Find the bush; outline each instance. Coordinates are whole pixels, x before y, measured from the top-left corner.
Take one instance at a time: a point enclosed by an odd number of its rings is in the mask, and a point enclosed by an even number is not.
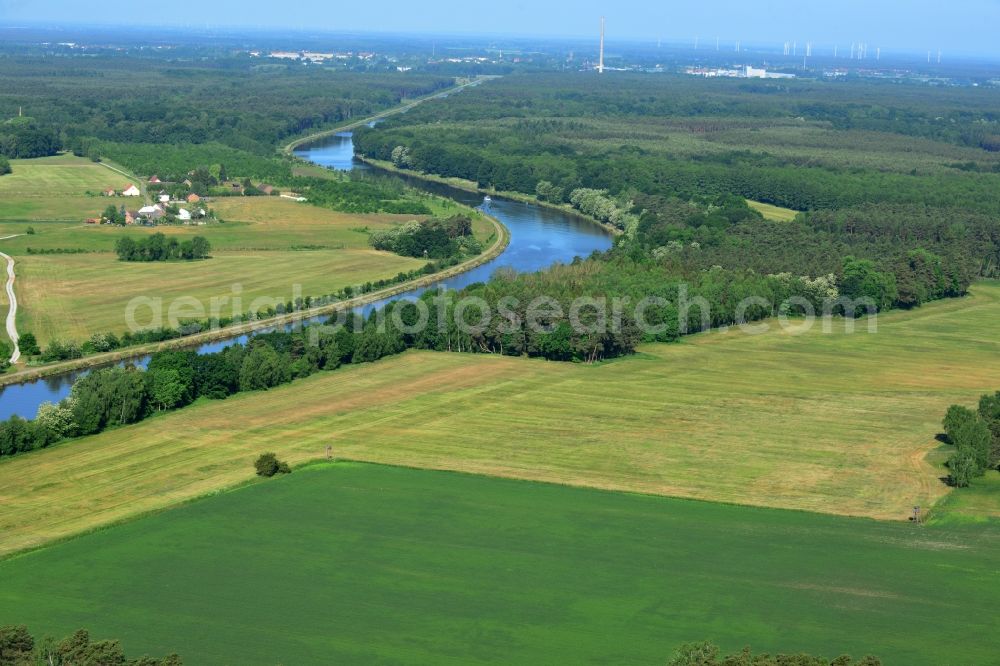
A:
[[[842,655],[832,660],[803,653],[795,654],[779,654],[772,656],[765,654],[754,655],[748,646],[738,653],[722,657],[720,649],[712,643],[706,641],[699,643],[691,643],[683,645],[677,650],[667,666],[843,666],[880,666],[881,662],[878,658],[869,655],[856,662],[847,655]]]
[[[291,473],[291,469],[286,462],[281,461],[277,459],[276,454],[270,452],[260,455],[255,463],[256,474],[262,477],[269,478],[279,474],[286,474]]]

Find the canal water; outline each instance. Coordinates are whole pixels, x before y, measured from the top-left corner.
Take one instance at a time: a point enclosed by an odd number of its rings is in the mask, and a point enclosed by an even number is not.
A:
[[[488,280],[497,268],[509,267],[521,272],[534,272],[558,262],[567,263],[578,257],[585,257],[594,252],[608,249],[613,241],[605,229],[571,214],[531,204],[496,198],[484,210],[505,224],[510,233],[510,241],[506,250],[497,258],[477,268],[426,287],[395,296],[392,300],[417,297],[427,289],[459,289],[473,283]],[[45,402],[57,402],[67,396],[75,379],[86,371],[55,375],[34,381],[0,388],[0,420],[15,414],[25,418],[33,418],[39,405]],[[371,168],[354,158],[352,134],[345,132],[302,146],[295,151],[296,155],[328,168],[347,170]],[[470,206],[483,206],[483,196],[445,185],[425,182],[415,178],[383,172],[416,187]],[[238,336],[231,339],[212,342],[197,347],[198,353],[212,353],[236,342],[244,342],[247,336]],[[387,302],[371,303],[362,310],[365,314]],[[149,358],[138,358],[130,362],[140,365],[146,364]]]

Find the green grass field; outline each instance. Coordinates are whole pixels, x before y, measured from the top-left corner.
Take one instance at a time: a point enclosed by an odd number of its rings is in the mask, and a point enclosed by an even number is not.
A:
[[[98,195],[109,186],[119,190],[134,181],[101,164],[67,154],[51,157],[22,160],[11,160],[12,174],[0,177],[0,221],[63,221],[78,222],[96,215],[106,207],[108,200]],[[137,198],[114,198],[116,203],[141,201]],[[95,196],[86,196],[87,191]]]
[[[887,666],[987,664],[996,661],[1000,620],[994,608],[1000,591],[1000,532],[996,529],[934,528],[633,495],[449,473],[356,464],[323,464],[0,562],[0,618],[26,624],[38,634],[64,635],[84,625],[97,637],[120,637],[129,654],[179,652],[188,664],[363,663],[399,664],[536,663],[602,663],[663,664],[682,641],[712,639],[733,652],[748,643],[761,650],[881,656]]]
[[[60,222],[32,223],[36,233],[3,240],[0,248],[17,259],[18,329],[33,332],[43,345],[53,339],[83,341],[95,332],[108,331],[118,333],[127,331],[126,306],[134,297],[163,299],[165,325],[169,303],[181,297],[196,299],[208,315],[213,297],[229,297],[220,313],[231,316],[235,284],[240,286],[241,314],[258,298],[292,300],[294,285],[301,286],[300,296],[318,296],[338,291],[342,287],[395,276],[423,266],[425,261],[370,249],[366,231],[383,229],[407,221],[413,216],[389,215],[351,215],[275,197],[234,197],[213,201],[210,205],[226,223],[200,227],[174,226],[153,228],[70,225]],[[212,259],[199,262],[120,263],[113,253],[114,242],[123,235],[144,236],[157,232],[184,239],[198,234],[207,237],[213,246]],[[28,255],[27,249],[77,248],[91,251],[86,254]],[[475,233],[484,242],[493,231],[492,224],[480,217],[474,224]],[[0,223],[0,236],[25,233],[26,223]],[[140,323],[152,322],[145,307]]]
[[[697,335],[679,344],[645,346],[637,356],[593,367],[490,355],[411,352],[370,365],[349,366],[264,393],[241,394],[222,402],[205,402],[164,416],[0,462],[0,555],[244,482],[252,475],[248,462],[259,451],[275,450],[295,464],[320,457],[329,444],[339,456],[368,461],[754,505],[905,520],[914,504],[930,507],[950,491],[939,479],[945,471],[924,457],[936,449],[942,416],[950,403],[974,404],[983,392],[995,390],[1000,372],[1000,284],[976,284],[972,296],[881,316],[877,333],[822,333],[819,327],[798,337],[776,330],[755,337],[737,332]]]

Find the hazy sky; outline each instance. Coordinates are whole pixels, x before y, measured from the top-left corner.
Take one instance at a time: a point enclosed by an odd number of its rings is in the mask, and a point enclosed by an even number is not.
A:
[[[600,14],[607,15],[609,44],[616,39],[691,40],[698,34],[706,44],[719,36],[725,41],[762,42],[811,41],[818,45],[863,41],[886,48],[906,48],[916,51],[941,48],[947,51],[1000,55],[1000,0],[685,0],[513,0],[482,2],[463,0],[288,0],[276,3],[271,0],[171,0],[159,3],[138,3],[133,0],[0,0],[0,23],[32,22],[151,23],[224,26],[293,27],[335,31],[350,30],[445,34],[449,33],[572,36],[594,35]]]

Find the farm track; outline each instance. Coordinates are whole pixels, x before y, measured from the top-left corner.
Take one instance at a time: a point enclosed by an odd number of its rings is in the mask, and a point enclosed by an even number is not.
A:
[[[0,252],[0,256],[7,261],[7,279],[5,287],[8,297],[10,305],[6,318],[6,331],[13,345],[13,353],[9,360],[11,364],[16,364],[20,357],[20,351],[18,342],[19,338],[16,326],[16,318],[18,305],[16,295],[14,290],[15,272],[15,263],[13,258],[5,253]],[[17,234],[0,238],[1,241],[21,235]]]

